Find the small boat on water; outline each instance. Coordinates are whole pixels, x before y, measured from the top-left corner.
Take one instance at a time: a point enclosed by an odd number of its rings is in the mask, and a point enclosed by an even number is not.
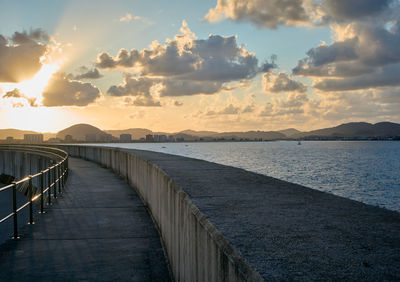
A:
[[[298,141],[297,145],[301,145],[301,141]]]

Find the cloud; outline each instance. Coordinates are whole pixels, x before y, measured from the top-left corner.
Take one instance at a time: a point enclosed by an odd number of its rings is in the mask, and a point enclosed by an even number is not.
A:
[[[334,23],[341,23],[346,21],[365,20],[378,14],[386,10],[391,7],[395,0],[383,0],[381,1],[373,0],[293,0],[218,0],[216,7],[210,9],[205,18],[208,22],[215,22],[227,18],[234,21],[241,22],[249,22],[264,28],[275,29],[281,25],[290,26],[319,26]]]
[[[309,103],[309,99],[305,93],[291,93],[285,98],[276,98],[272,100],[272,102],[267,103],[262,112],[261,110],[260,116],[265,116],[269,117],[274,116],[280,116],[297,115],[305,113],[305,106]]]
[[[70,74],[67,76],[71,79],[77,80],[86,79],[97,79],[102,77],[103,76],[99,71],[97,68],[91,69],[87,69],[89,68],[83,66],[80,68],[81,74],[76,75]]]
[[[161,106],[161,103],[153,98],[152,93],[154,87],[156,87],[157,81],[151,78],[141,77],[135,77],[134,75],[126,73],[124,77],[124,84],[117,86],[112,86],[108,89],[107,93],[112,96],[133,96],[137,98],[133,99],[125,99],[129,105],[142,106]]]
[[[278,0],[218,0],[217,6],[209,11],[205,18],[208,21],[213,22],[228,18],[235,21],[248,21],[261,27],[276,29],[280,25],[294,25],[305,24],[310,20],[302,1],[296,0],[284,0],[286,1]]]
[[[388,8],[390,4],[395,1],[389,0],[378,0],[380,1],[372,0],[338,0],[326,0],[321,3],[323,9],[325,12],[325,20],[344,21],[353,21],[364,17],[373,16]]]
[[[197,81],[183,80],[166,79],[161,81],[160,82],[162,86],[160,90],[160,96],[183,96],[187,95],[208,94],[214,94],[220,92],[223,88],[223,83],[221,82],[208,81],[200,82]]]
[[[280,72],[279,74],[269,73],[265,73],[263,76],[263,80],[264,90],[267,92],[277,93],[282,92],[305,92],[307,91],[307,87],[302,83],[294,80],[289,77],[286,73]]]
[[[141,17],[136,15],[132,15],[131,13],[126,13],[125,15],[119,18],[119,21],[122,22],[129,22],[133,20],[139,21],[140,20],[144,22],[149,22],[149,21]]]
[[[254,112],[255,108],[255,106],[254,104],[250,104],[246,106],[242,107],[238,105],[233,105],[235,104],[231,103],[230,104],[223,108],[219,110],[208,110],[205,114],[205,116],[209,116],[226,115],[236,115],[249,113]]]
[[[325,79],[319,82],[316,82],[313,86],[317,89],[324,91],[338,91],[355,90],[382,87],[396,86],[400,86],[400,64],[386,66],[376,70],[376,72],[370,73],[363,75],[352,77],[337,79]]]
[[[189,29],[186,22],[184,20],[181,29],[182,34],[177,35],[171,40],[167,40],[165,46],[155,41],[148,49],[140,50],[133,49],[129,51],[125,49],[121,49],[115,58],[104,52],[99,55],[96,63],[97,67],[106,69],[121,68],[131,68],[135,67],[139,70],[139,74],[143,76],[152,76],[175,77],[183,80],[206,81],[219,81],[224,82],[252,78],[258,73],[264,70],[269,70],[275,65],[266,63],[262,66],[258,66],[258,61],[254,54],[249,52],[242,46],[238,46],[235,36],[225,37],[217,35],[210,35],[208,39],[196,39],[195,35]]]
[[[21,98],[25,96],[19,91],[20,90],[16,88],[12,90],[5,93],[7,94],[3,95],[3,98]]]
[[[261,73],[277,67],[275,63],[276,56],[271,56],[271,62],[267,61],[259,66],[258,60],[255,55],[247,50],[242,46],[238,45],[236,36],[227,37],[216,35],[211,35],[206,39],[197,39],[196,35],[189,29],[187,23],[183,21],[180,33],[172,39],[167,39],[163,45],[156,41],[151,44],[149,48],[141,50],[131,49],[133,50],[121,49],[115,57],[105,52],[99,54],[97,59],[96,66],[103,69],[116,69],[133,70],[135,74],[125,75],[124,82],[120,85],[111,86],[107,93],[113,96],[127,96],[148,97],[156,95],[161,97],[206,94],[213,94],[232,89],[226,85],[231,82],[243,82],[252,78]]]
[[[155,81],[151,78],[139,77],[139,78],[131,74],[126,73],[124,77],[124,84],[117,86],[112,86],[108,89],[107,93],[113,96],[150,96],[150,88],[154,86]]]
[[[37,102],[36,104],[37,99],[28,97],[22,93],[21,93],[19,89],[16,88],[12,90],[5,93],[6,94],[1,97],[6,98],[14,98],[26,100],[31,107],[35,107],[37,106]],[[24,103],[18,102],[17,103],[13,103],[13,107],[23,107],[24,105]]]
[[[183,103],[179,101],[174,101],[174,105],[180,107],[178,106],[183,106]]]
[[[297,75],[312,76],[321,76],[342,77],[355,76],[373,72],[379,67],[400,62],[400,50],[398,47],[400,44],[400,23],[398,22],[389,31],[383,26],[379,26],[368,24],[353,23],[346,26],[347,30],[350,30],[350,34],[351,38],[346,38],[340,41],[336,41],[330,45],[323,45],[310,49],[307,53],[307,58],[300,60],[297,66],[293,69],[293,73]]]
[[[49,36],[40,29],[35,29],[28,32],[25,31],[21,32],[15,32],[8,41],[4,36],[0,35],[0,82],[5,82],[16,83],[33,77],[42,67],[41,59],[46,53],[48,49],[48,45],[46,44],[49,40]]]
[[[329,17],[335,19],[336,23],[331,25],[334,40],[331,45],[323,44],[307,51],[307,57],[299,61],[296,67],[292,70],[294,75],[314,78],[313,86],[320,91],[329,92],[364,90],[383,87],[387,88],[399,86],[398,78],[400,73],[400,29],[400,6],[398,1],[358,1],[324,1],[325,9],[330,11]]]
[[[43,105],[48,107],[61,106],[86,106],[93,102],[100,97],[100,92],[98,88],[91,84],[69,79],[65,73],[60,72],[54,74],[50,80],[48,85],[43,92]]]

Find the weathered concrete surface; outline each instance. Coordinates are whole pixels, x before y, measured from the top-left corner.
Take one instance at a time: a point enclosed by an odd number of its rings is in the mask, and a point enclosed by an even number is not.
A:
[[[17,241],[10,241],[0,246],[0,281],[75,281],[79,280],[96,281],[169,281],[169,275],[159,236],[144,206],[136,194],[125,181],[106,169],[100,167],[96,164],[81,160],[70,158],[70,173],[66,189],[61,198],[50,208],[46,210],[47,214],[40,216],[37,224],[22,231],[21,240]]]
[[[240,169],[188,158],[146,151],[80,146],[62,146],[72,154],[92,160],[112,169],[125,177],[138,192],[151,211],[161,233],[175,278],[179,281],[230,281],[291,280],[350,280],[367,281],[400,280],[400,214],[371,206]]]
[[[188,194],[193,202],[240,253],[267,280],[352,280],[365,281],[400,280],[400,214],[294,184],[235,168],[193,159],[151,152],[134,150],[132,153],[159,166]]]

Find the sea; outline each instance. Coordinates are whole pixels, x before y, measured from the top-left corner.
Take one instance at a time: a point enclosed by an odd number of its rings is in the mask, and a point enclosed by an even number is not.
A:
[[[400,212],[400,142],[396,141],[300,141],[272,141],[270,142],[209,142],[165,143],[122,143],[100,144],[102,146],[107,146],[132,149],[148,150],[199,159],[239,168],[287,181],[380,207]]]

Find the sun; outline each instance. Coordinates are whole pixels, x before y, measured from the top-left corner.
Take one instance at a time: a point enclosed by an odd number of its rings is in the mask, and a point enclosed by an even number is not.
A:
[[[50,79],[55,72],[60,68],[61,62],[52,63],[43,65],[39,72],[35,76],[30,79],[21,82],[16,84],[14,84],[14,88],[20,89],[20,92],[28,98],[36,99],[36,104],[41,104],[42,100],[42,94],[44,90],[48,84]]]

